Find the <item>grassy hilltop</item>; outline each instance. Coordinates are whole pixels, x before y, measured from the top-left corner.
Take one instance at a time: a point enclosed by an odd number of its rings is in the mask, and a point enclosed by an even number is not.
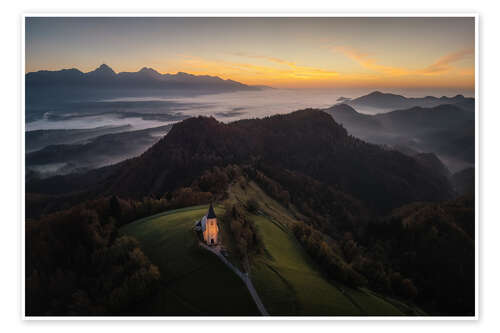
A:
[[[259,314],[243,282],[214,255],[197,247],[195,234],[192,230],[194,222],[206,213],[208,206],[196,206],[171,211],[142,219],[127,225],[120,230],[124,233],[133,236],[141,243],[141,247],[146,254],[159,268],[161,275],[161,291],[151,303],[143,304],[138,308],[146,315],[238,315],[243,316]],[[222,213],[221,209],[216,209]]]
[[[271,315],[336,315],[340,316],[361,315],[392,315],[417,314],[414,310],[401,303],[385,300],[366,290],[355,290],[326,279],[296,239],[289,228],[296,220],[293,206],[287,209],[268,196],[254,183],[250,182],[246,185],[238,183],[231,186],[226,204],[245,202],[250,198],[259,198],[259,211],[248,216],[256,224],[265,252],[250,259],[250,276],[266,308]],[[140,243],[143,250],[153,263],[159,267],[162,277],[160,292],[152,301],[139,306],[140,311],[150,315],[259,315],[257,310],[243,282],[214,255],[196,246],[196,237],[192,229],[193,223],[206,213],[207,206],[193,206],[156,215],[128,224],[121,229],[122,233],[135,237]],[[223,241],[230,251],[230,260],[235,262],[235,257],[231,255],[230,233],[224,230],[225,226],[221,224]],[[217,216],[222,217],[224,213],[224,206],[216,206]]]

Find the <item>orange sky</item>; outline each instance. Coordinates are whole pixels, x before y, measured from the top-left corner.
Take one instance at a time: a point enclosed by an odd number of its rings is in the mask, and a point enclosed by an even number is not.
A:
[[[217,75],[250,84],[260,84],[278,87],[362,87],[369,86],[387,87],[402,86],[410,88],[423,87],[453,87],[470,89],[474,87],[474,68],[473,63],[474,53],[473,49],[466,49],[444,55],[422,67],[412,66],[395,66],[378,61],[376,57],[365,55],[354,50],[343,48],[332,48],[332,53],[339,52],[353,63],[348,70],[343,66],[337,70],[328,68],[316,67],[309,64],[303,64],[283,59],[266,56],[243,56],[241,61],[212,60],[199,57],[188,56],[169,66],[184,72],[201,75]],[[257,64],[251,60],[255,58],[263,59],[264,63]]]
[[[435,87],[474,90],[474,18],[32,18],[26,21],[26,72],[44,69],[78,68],[88,72],[105,62],[116,71],[136,71],[145,66],[154,68],[162,73],[183,71],[188,73],[214,75],[250,84],[278,87],[368,87],[379,88],[402,87],[408,88]]]

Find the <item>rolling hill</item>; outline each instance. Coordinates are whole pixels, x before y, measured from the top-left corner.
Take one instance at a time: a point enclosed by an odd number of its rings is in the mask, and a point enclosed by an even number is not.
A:
[[[250,278],[270,315],[326,315],[335,316],[424,314],[420,310],[397,301],[384,299],[367,290],[356,290],[326,279],[316,265],[302,248],[288,228],[289,223],[296,223],[294,216],[286,209],[263,192],[255,183],[251,183],[244,191],[238,183],[232,186],[225,204],[246,200],[251,197],[259,196],[262,209],[257,215],[251,215],[262,237],[265,254],[251,259]],[[236,275],[211,253],[196,246],[197,239],[195,233],[191,230],[194,221],[206,213],[207,206],[194,206],[155,215],[129,224],[120,229],[121,233],[135,237],[139,242],[143,251],[160,270],[162,279],[160,291],[153,300],[148,300],[147,304],[138,306],[144,313],[151,315],[256,315],[257,313],[249,297],[248,292]],[[223,204],[216,207],[218,216],[223,216],[224,211]],[[223,231],[223,242],[227,247],[229,234]]]
[[[418,153],[436,153],[452,171],[458,171],[473,164],[475,156],[474,126],[475,116],[473,112],[464,110],[455,105],[447,104],[427,108],[417,107],[373,115],[368,115],[360,113],[347,104],[339,104],[324,110],[343,126],[353,135],[369,142],[395,147],[404,146]]]
[[[212,118],[199,117],[188,119],[174,125],[168,134],[140,156],[103,169],[98,169],[86,174],[29,182],[26,191],[43,193],[49,189],[54,194],[85,190],[107,194],[115,194],[123,197],[138,198],[149,195],[157,196],[189,184],[207,169],[234,164],[255,163],[277,169],[291,170],[332,186],[364,202],[373,209],[383,211],[417,200],[439,200],[449,198],[454,194],[448,179],[430,171],[412,158],[395,151],[390,151],[350,136],[344,128],[338,124],[326,113],[319,110],[308,109],[261,119],[245,120],[227,124],[221,123]]]
[[[28,153],[42,149],[50,145],[65,144],[72,144],[88,140],[102,135],[122,132],[132,130],[132,125],[123,125],[121,126],[103,126],[87,129],[61,129],[25,131],[25,151]]]
[[[400,95],[389,93],[383,93],[379,91],[375,91],[371,93],[357,98],[341,101],[357,109],[371,110],[371,113],[378,113],[401,109],[406,109],[414,107],[434,107],[445,104],[451,104],[461,108],[467,111],[474,111],[474,98],[467,98],[462,95],[457,95],[453,97],[444,96],[440,97],[428,96],[420,98],[410,98]]]
[[[291,230],[300,215],[294,207],[285,207],[270,197],[253,181],[243,187],[241,183],[233,184],[230,188],[228,202],[232,203],[245,202],[252,198],[259,201],[259,211],[250,217],[255,223],[262,238],[266,254],[258,256],[252,260],[251,269],[251,276],[254,284],[269,312],[274,315],[338,315],[397,316],[405,314],[413,315],[424,314],[419,309],[394,300],[382,298],[365,289],[353,289],[337,281],[328,280],[317,265],[309,256],[297,240]]]
[[[144,252],[159,268],[162,279],[158,294],[152,299],[137,307],[138,314],[163,316],[168,315],[184,316],[189,315],[247,316],[259,315],[258,311],[242,281],[214,255],[203,249],[197,247],[197,237],[192,229],[194,222],[206,213],[208,206],[197,206],[167,212],[136,221],[120,229],[121,233],[132,236],[139,241]]]
[[[202,263],[211,261],[193,244],[190,229],[206,208],[191,206],[216,200],[225,206],[238,203],[248,208],[248,200],[253,199],[259,205],[244,220],[246,238],[236,238],[239,253],[261,240],[262,251],[252,252],[242,267],[247,267],[263,302],[271,314],[366,314],[372,315],[420,314],[392,297],[413,301],[431,314],[471,314],[474,310],[470,298],[473,285],[473,227],[474,200],[470,198],[447,201],[455,195],[445,170],[434,155],[423,154],[413,158],[393,150],[367,143],[352,136],[328,114],[320,110],[306,109],[289,114],[224,124],[207,117],[191,118],[174,125],[168,134],[140,156],[117,164],[83,173],[26,181],[26,215],[33,227],[30,235],[39,250],[59,253],[53,261],[67,267],[67,273],[58,273],[56,264],[45,267],[44,259],[32,252],[37,264],[30,271],[30,278],[38,282],[39,271],[44,273],[43,284],[35,284],[37,292],[46,292],[46,300],[58,292],[52,283],[65,275],[78,277],[62,294],[60,306],[67,314],[81,298],[73,298],[74,288],[82,289],[90,295],[92,304],[100,304],[99,295],[89,290],[75,260],[67,263],[58,243],[69,245],[65,236],[76,237],[71,227],[76,217],[80,229],[92,224],[92,230],[85,233],[95,248],[95,255],[116,251],[113,242],[123,244],[112,229],[121,226],[120,232],[137,238],[146,257],[141,261],[144,266],[157,266],[160,274],[150,274],[148,287],[153,288],[155,279],[160,278],[160,290],[153,299],[139,289],[138,295],[119,289],[134,307],[125,309],[134,313],[253,314],[256,310],[241,280],[228,269],[215,263],[206,268]],[[199,296],[210,299],[216,295],[197,284],[203,271],[216,277],[214,287],[227,280],[228,291],[239,296],[238,307],[229,308],[226,302],[212,310]],[[80,257],[80,249],[71,249],[72,256],[91,266],[93,255]],[[163,210],[170,212],[133,222],[138,218],[150,215]],[[107,299],[104,308],[119,313]],[[105,235],[104,241],[93,237],[94,231]],[[131,251],[123,266],[136,259]],[[103,256],[102,260],[112,262],[121,258]],[[458,287],[468,291],[458,295],[453,292]],[[453,253],[461,253],[460,257],[449,260]],[[52,230],[53,220],[62,222]],[[183,207],[191,207],[180,211],[169,210]],[[439,255],[430,253],[439,248]],[[217,273],[209,270],[217,266]],[[312,284],[319,289],[311,291]]]
[[[68,134],[71,143],[57,144],[48,145],[41,149],[26,154],[26,170],[37,172],[42,178],[56,174],[65,174],[84,171],[116,163],[140,155],[155,143],[170,130],[171,125],[167,125],[140,130],[131,131],[127,126],[119,127],[123,131],[107,133],[108,130],[63,130],[41,131],[40,136],[45,137],[49,143],[51,139],[64,142],[66,132],[76,132],[76,137]],[[46,171],[47,167],[58,164],[59,168],[53,171]],[[29,135],[31,141],[35,140],[33,133]],[[102,135],[96,135],[101,132],[106,133]],[[74,141],[77,137],[80,141]]]

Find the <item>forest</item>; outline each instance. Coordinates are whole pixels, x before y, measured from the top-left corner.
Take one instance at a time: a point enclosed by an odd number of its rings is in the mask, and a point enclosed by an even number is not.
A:
[[[351,136],[327,114],[316,110],[303,110],[290,114],[224,124],[212,118],[191,118],[175,125],[168,134],[141,156],[110,166],[84,173],[43,179],[33,178],[26,182],[26,302],[28,315],[123,315],[133,313],[134,307],[156,291],[160,273],[133,238],[118,234],[118,228],[135,220],[168,210],[213,202],[224,202],[229,184],[242,178],[255,182],[269,195],[295,214],[300,221],[292,229],[295,237],[328,278],[355,288],[365,288],[418,305],[431,315],[474,315],[474,198],[472,193],[459,197],[449,179],[411,157],[370,144]],[[261,251],[259,232],[246,214],[258,210],[259,202],[248,202],[244,206],[230,206],[221,220],[228,225],[231,236],[236,241],[239,258],[250,258]]]

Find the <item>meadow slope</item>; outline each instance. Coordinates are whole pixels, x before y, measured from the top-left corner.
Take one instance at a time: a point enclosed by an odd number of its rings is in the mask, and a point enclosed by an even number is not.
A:
[[[272,315],[285,316],[361,316],[365,315],[392,316],[423,313],[400,302],[380,296],[368,290],[355,290],[326,278],[298,242],[289,228],[302,217],[293,206],[285,208],[267,195],[253,181],[245,184],[238,182],[230,186],[225,206],[236,203],[244,204],[251,197],[259,200],[259,210],[248,217],[255,223],[263,243],[264,253],[250,258],[250,277],[268,312]],[[224,315],[257,316],[259,313],[244,284],[239,277],[215,256],[197,245],[198,240],[192,229],[193,223],[207,212],[207,205],[202,205],[169,211],[136,221],[121,228],[122,233],[135,237],[140,243],[143,250],[153,263],[159,267],[161,274],[160,292],[151,300],[138,306],[137,311],[146,315]],[[242,270],[241,264],[231,250],[230,233],[219,223],[223,242],[228,251],[228,259]],[[219,217],[224,214],[224,205],[219,205],[215,208]]]
[[[243,282],[213,254],[198,247],[196,236],[192,230],[194,222],[206,213],[208,206],[196,206],[171,211],[136,221],[121,228],[122,233],[133,236],[139,241],[144,252],[160,269],[161,277],[161,292],[150,302],[140,305],[138,310],[146,315],[190,315],[247,316],[260,315]],[[218,208],[218,212],[222,213],[222,209]]]

